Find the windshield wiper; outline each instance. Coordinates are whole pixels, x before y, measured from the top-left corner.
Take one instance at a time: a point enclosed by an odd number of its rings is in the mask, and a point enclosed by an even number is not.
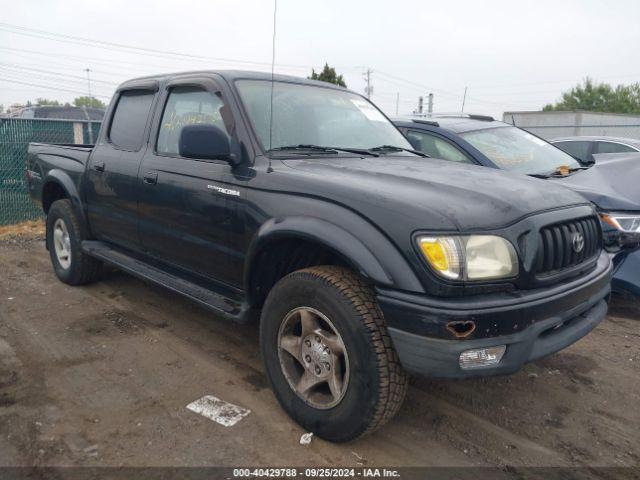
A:
[[[317,152],[334,153],[338,153],[338,151],[332,148],[309,144],[300,144],[296,145],[282,146],[272,148],[267,152],[291,151],[304,150]]]
[[[391,152],[405,151],[422,157],[429,158],[430,156],[422,152],[415,150],[396,146],[392,145],[382,145],[377,147],[372,148],[369,150],[376,152],[382,152],[386,151]]]
[[[365,149],[349,148],[328,147],[310,144],[300,144],[296,145],[275,147],[267,151],[270,152],[293,151],[310,151],[316,153],[336,154],[340,152],[344,152],[362,155],[373,156],[377,157],[378,155]]]
[[[526,175],[536,178],[547,179],[549,178],[549,175],[540,173],[530,173]]]

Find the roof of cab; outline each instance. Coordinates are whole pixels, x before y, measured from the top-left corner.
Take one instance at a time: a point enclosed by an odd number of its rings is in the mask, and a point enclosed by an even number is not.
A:
[[[420,117],[410,117],[394,118],[393,121],[396,125],[403,124],[405,127],[411,124],[420,125],[419,124],[442,128],[457,133],[501,127],[511,126],[503,122],[497,121],[490,117],[477,115],[450,114],[448,115],[436,115]]]
[[[239,70],[198,70],[196,71],[189,71],[152,75],[134,78],[126,81],[119,85],[118,90],[126,89],[130,86],[135,86],[147,81],[151,81],[164,82],[172,79],[178,77],[193,75],[218,75],[231,83],[236,80],[243,79],[271,81],[287,82],[312,85],[337,89],[344,91],[348,89],[331,83],[293,76],[277,74],[272,75],[270,72],[266,72]]]

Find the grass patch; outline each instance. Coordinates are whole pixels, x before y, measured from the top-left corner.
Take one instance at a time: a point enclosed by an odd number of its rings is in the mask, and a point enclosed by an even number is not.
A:
[[[13,237],[19,236],[24,237],[37,237],[45,235],[45,225],[43,220],[36,220],[34,221],[27,221],[11,225],[0,226],[0,238]]]

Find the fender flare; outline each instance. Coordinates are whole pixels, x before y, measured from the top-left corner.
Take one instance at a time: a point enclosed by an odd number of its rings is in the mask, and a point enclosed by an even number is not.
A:
[[[272,242],[288,238],[296,238],[312,241],[322,245],[338,253],[350,262],[361,274],[380,286],[393,287],[411,290],[422,290],[421,286],[407,262],[394,245],[385,238],[386,247],[385,261],[402,262],[401,270],[407,274],[399,278],[397,274],[398,268],[394,269],[397,275],[392,274],[391,269],[386,267],[365,243],[353,234],[339,226],[321,218],[305,216],[291,216],[277,219],[273,218],[265,222],[260,228],[254,237],[250,245],[246,263],[244,283],[248,291],[256,257]],[[379,232],[372,228],[371,235],[382,236]]]
[[[57,183],[65,192],[67,196],[71,201],[73,207],[84,225],[86,226],[84,204],[80,196],[76,186],[71,178],[67,173],[60,169],[52,169],[47,174],[43,182],[43,186],[41,195],[41,199],[44,205],[44,190],[48,183]]]

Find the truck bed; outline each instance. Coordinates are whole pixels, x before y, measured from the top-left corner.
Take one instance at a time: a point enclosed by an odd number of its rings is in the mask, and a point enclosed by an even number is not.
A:
[[[49,177],[57,171],[61,171],[67,174],[77,191],[81,191],[79,187],[90,155],[95,145],[79,144],[63,144],[29,143],[26,161],[27,178],[29,191],[32,200],[38,205],[42,205],[42,198],[43,188]]]

